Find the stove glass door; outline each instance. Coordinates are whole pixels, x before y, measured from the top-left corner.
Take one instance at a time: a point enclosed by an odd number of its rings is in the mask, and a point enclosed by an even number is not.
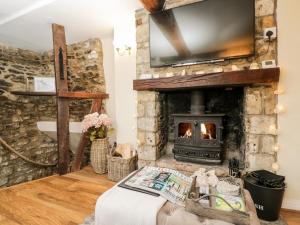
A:
[[[176,128],[175,135],[175,143],[181,145],[193,145],[194,141],[194,132],[195,130],[193,125],[193,121],[184,121],[180,120],[182,121],[177,121],[177,124],[175,121],[175,130]]]
[[[213,123],[201,123],[200,126],[200,133],[201,139],[210,140],[215,140],[217,138],[216,129],[216,125]]]

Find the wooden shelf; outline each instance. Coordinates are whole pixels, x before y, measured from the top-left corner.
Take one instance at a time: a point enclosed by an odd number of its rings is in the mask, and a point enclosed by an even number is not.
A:
[[[105,93],[99,92],[95,92],[91,93],[87,92],[59,92],[58,97],[63,98],[81,99],[105,99],[109,97],[109,95]]]
[[[99,92],[92,93],[86,92],[59,92],[58,97],[62,98],[81,99],[105,99],[109,97],[109,95],[105,93]],[[11,93],[16,95],[29,96],[56,96],[56,92],[36,92],[18,91],[12,91]]]
[[[279,82],[280,68],[272,68],[270,69],[264,69],[250,70],[236,71],[217,73],[198,75],[175,76],[173,77],[152,79],[134,80],[133,83],[133,89],[139,91],[144,91],[148,90],[157,91],[168,91],[182,89],[202,88],[213,87],[244,86],[253,84],[266,83],[273,83]]]
[[[54,92],[36,92],[20,91],[11,91],[12,94],[26,96],[56,96],[56,93]]]

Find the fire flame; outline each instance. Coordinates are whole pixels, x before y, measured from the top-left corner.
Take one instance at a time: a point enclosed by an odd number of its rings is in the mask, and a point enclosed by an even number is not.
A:
[[[202,134],[207,134],[207,130],[205,124],[201,124],[201,130]]]
[[[205,124],[201,124],[201,133],[203,138],[205,139],[209,139],[209,140],[213,139],[210,133],[207,132],[207,128],[206,128]]]
[[[191,137],[192,135],[191,129],[188,129],[185,133],[184,137],[187,138]]]

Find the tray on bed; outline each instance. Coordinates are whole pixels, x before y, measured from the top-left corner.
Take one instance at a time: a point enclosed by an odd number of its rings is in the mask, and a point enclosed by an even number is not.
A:
[[[196,178],[194,178],[192,185],[185,203],[186,212],[187,211],[200,216],[209,218],[223,221],[239,225],[260,225],[260,222],[256,214],[256,210],[252,199],[249,192],[241,187],[241,196],[245,203],[245,207],[246,211],[244,212],[238,211],[240,210],[225,211],[213,208],[213,207],[206,206],[200,203],[198,198],[199,194],[199,188],[196,188]],[[215,197],[217,196],[212,196]]]

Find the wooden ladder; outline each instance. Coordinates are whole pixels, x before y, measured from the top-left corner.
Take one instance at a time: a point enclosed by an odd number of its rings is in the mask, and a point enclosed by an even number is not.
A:
[[[86,92],[69,92],[68,89],[67,66],[67,48],[65,34],[65,30],[63,26],[56,24],[52,24],[54,55],[55,76],[56,84],[57,112],[57,129],[58,151],[59,155],[58,160],[58,171],[60,175],[68,173],[69,169],[70,162],[69,139],[69,101],[73,99],[92,99],[93,101],[90,113],[97,112],[101,112],[102,103],[103,99],[109,98],[109,95],[105,93],[99,92],[94,93]],[[82,133],[79,145],[76,152],[74,161],[73,161],[71,170],[76,171],[80,169],[81,164],[83,157],[84,149],[88,142],[88,139]]]

